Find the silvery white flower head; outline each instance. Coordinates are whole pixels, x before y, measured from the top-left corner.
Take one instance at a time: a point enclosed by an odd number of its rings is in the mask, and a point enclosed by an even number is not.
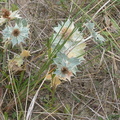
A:
[[[59,26],[53,28],[56,33],[56,37],[58,37],[58,36],[63,40],[79,41],[83,40],[82,33],[79,32],[78,29],[77,30],[75,26],[73,21],[72,23],[69,18],[64,24],[64,22],[60,22],[62,23],[57,25]]]
[[[19,11],[18,10],[14,11],[13,12],[6,9],[4,9],[2,10],[3,14],[0,19],[0,25],[4,24],[6,21],[16,19],[16,18],[20,19],[21,18],[19,14]]]
[[[64,54],[59,52],[57,55],[57,57],[53,59],[54,63],[57,65],[57,68],[55,72],[53,73],[55,74],[61,78],[61,79],[65,80],[69,80],[70,82],[71,78],[71,75],[72,77],[74,73],[75,75],[78,70],[77,67],[78,64],[80,64],[79,59],[75,58],[69,58]]]
[[[28,39],[29,28],[27,26],[25,27],[21,24],[19,27],[16,23],[14,27],[7,26],[2,32],[3,36],[3,40],[5,40],[3,42],[7,41],[11,41],[13,45],[13,46],[17,44],[20,44],[21,42],[25,43],[24,39],[25,40],[27,37]]]

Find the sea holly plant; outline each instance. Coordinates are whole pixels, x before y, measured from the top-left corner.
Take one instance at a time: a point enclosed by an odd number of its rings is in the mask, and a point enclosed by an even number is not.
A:
[[[58,85],[62,83],[61,80],[66,81],[71,81],[71,77],[74,77],[78,71],[77,66],[79,65],[85,60],[84,57],[86,45],[86,41],[92,38],[92,37],[99,43],[105,42],[105,38],[99,33],[95,31],[95,27],[94,23],[89,22],[85,24],[85,30],[87,27],[90,32],[90,35],[86,38],[83,37],[85,32],[79,31],[79,29],[72,20],[68,19],[64,22],[60,22],[57,26],[53,28],[54,32],[52,36],[53,36],[49,43],[50,43],[49,47],[50,49],[49,53],[51,61],[49,65],[49,68],[51,65],[55,65],[55,67],[50,74],[46,75],[46,79],[50,79],[51,81],[51,87],[52,87],[56,88]],[[4,25],[2,24],[6,22],[5,27],[1,33],[2,33],[3,37],[3,41],[5,49],[9,48],[9,44],[13,44],[12,45],[13,50],[15,46],[19,46],[21,53],[14,56],[12,59],[8,60],[8,67],[11,71],[15,72],[15,70],[23,70],[22,68],[24,65],[24,59],[27,59],[27,57],[31,56],[30,51],[23,48],[23,43],[25,47],[26,41],[26,39],[29,39],[29,26],[27,20],[20,17],[19,12],[18,10],[14,11],[10,11],[6,9],[2,9],[2,15],[0,19],[0,25]]]
[[[60,22],[62,23],[57,25],[59,26],[53,28],[53,29],[55,33],[53,33],[53,38],[51,42],[51,47],[52,53],[50,54],[56,53],[56,57],[54,58],[53,59],[53,64],[57,66],[56,67],[53,72],[52,74],[56,76],[54,77],[58,80],[55,83],[55,79],[51,77],[48,78],[51,79],[52,87],[57,86],[57,82],[59,86],[61,83],[58,79],[61,80],[67,81],[71,81],[71,77],[77,74],[75,73],[78,72],[77,66],[81,64],[85,59],[84,58],[86,43],[86,41],[92,38],[92,37],[99,43],[101,43],[105,41],[105,38],[97,32],[95,32],[95,27],[94,23],[89,22],[84,25],[87,27],[91,34],[86,38],[84,40],[83,35],[85,33],[83,33],[78,30],[80,28],[75,27],[74,21],[73,23],[69,18],[66,22]],[[55,85],[53,84],[54,82],[55,84]],[[48,76],[50,76],[49,74]]]
[[[2,15],[0,19],[0,25],[3,25],[5,22],[5,27],[1,32],[3,36],[3,42],[1,42],[5,45],[3,45],[5,50],[4,51],[5,53],[6,49],[8,49],[10,44],[12,44],[12,47],[16,46],[20,46],[17,48],[20,48],[21,52],[21,54],[20,55],[16,53],[12,59],[8,60],[8,69],[12,70],[10,71],[23,70],[21,69],[24,63],[24,58],[28,58],[26,57],[30,56],[30,51],[24,49],[22,44],[25,44],[26,43],[25,40],[28,39],[29,35],[29,26],[27,20],[22,18],[22,16],[21,18],[18,10],[12,11],[11,11],[7,9],[2,9]]]
[[[20,19],[18,23],[14,23],[16,24],[13,26],[9,26],[8,24],[2,32],[3,36],[3,44],[4,42],[6,46],[6,42],[8,47],[8,44],[12,43],[12,47],[14,47],[16,45],[20,46],[21,52],[21,54],[19,56],[21,57],[17,60],[21,60],[21,62],[24,58],[25,57],[31,56],[30,55],[30,51],[26,50],[24,50],[23,46],[22,48],[22,43],[26,44],[25,43],[26,38],[28,38],[29,32],[29,28],[27,24],[26,26],[26,20]],[[11,66],[13,67],[7,67],[10,68],[13,70],[15,70],[14,67],[15,66],[19,67],[17,68],[22,68],[20,67],[24,64],[22,62],[22,64],[18,66],[16,63],[16,59],[14,58],[12,59],[7,63],[10,64],[12,60],[12,64],[15,63],[15,64]],[[25,25],[23,24],[25,21]],[[20,70],[22,69],[18,69],[16,70]]]

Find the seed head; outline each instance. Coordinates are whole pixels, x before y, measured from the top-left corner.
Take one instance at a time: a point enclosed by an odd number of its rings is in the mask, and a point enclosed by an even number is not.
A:
[[[19,36],[20,32],[19,29],[14,29],[12,33],[12,35],[16,37]]]
[[[4,18],[5,18],[9,19],[10,13],[10,11],[6,9],[2,9],[3,17]]]
[[[61,72],[64,74],[69,74],[69,71],[67,67],[63,67],[62,69],[61,67]]]

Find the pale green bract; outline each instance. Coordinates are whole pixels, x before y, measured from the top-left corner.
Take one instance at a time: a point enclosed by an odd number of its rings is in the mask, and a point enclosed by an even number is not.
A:
[[[94,38],[96,42],[101,43],[105,41],[106,40],[103,36],[96,32],[95,33],[95,29],[94,31],[95,27],[94,23],[89,22],[85,24],[86,26],[90,32],[93,38]]]
[[[15,24],[15,26],[13,27],[8,26],[2,31],[3,37],[3,42],[7,41],[11,41],[13,45],[13,46],[17,44],[20,44],[21,42],[25,43],[24,39],[25,40],[27,37],[28,39],[29,28],[27,26],[25,27],[21,24],[22,25]],[[18,36],[14,36],[13,33],[14,30],[17,30],[15,29],[19,30],[19,35]]]
[[[57,57],[53,59],[54,62],[57,66],[57,68],[55,72],[53,73],[55,74],[62,78],[65,78],[66,74],[63,74],[61,71],[61,69],[65,67],[66,69],[67,67],[68,71],[76,75],[77,70],[78,72],[77,65],[81,64],[80,63],[78,58],[69,58],[64,54],[59,52],[57,55]]]

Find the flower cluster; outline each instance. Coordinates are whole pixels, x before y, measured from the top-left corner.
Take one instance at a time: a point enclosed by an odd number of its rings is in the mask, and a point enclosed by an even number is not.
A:
[[[90,36],[88,38],[84,39],[82,34],[75,26],[74,22],[73,22],[69,19],[65,22],[60,22],[62,23],[57,25],[59,26],[53,28],[53,30],[56,32],[53,34],[53,38],[51,43],[52,51],[52,52],[56,52],[56,56],[53,60],[53,64],[55,64],[57,66],[53,74],[60,79],[65,80],[71,81],[71,77],[77,74],[75,73],[78,72],[77,65],[79,65],[83,62],[84,58],[86,43],[86,41]],[[89,23],[91,22],[87,23],[86,22],[86,27],[90,30],[92,37],[95,38],[102,43],[104,41],[105,41],[101,35],[94,31],[94,23]],[[94,33],[94,37],[93,35]]]
[[[84,60],[83,55],[85,51],[86,44],[81,32],[79,32],[78,28],[75,27],[74,22],[71,22],[69,18],[65,23],[61,22],[62,23],[57,25],[59,26],[53,28],[55,32],[53,35],[52,46],[51,44],[52,50],[53,52],[59,49],[59,53],[58,51],[56,58],[53,59],[55,65],[56,63],[57,67],[57,68],[54,73],[55,74],[61,79],[64,80],[68,80],[70,81],[72,76],[74,76],[78,70],[77,68],[77,64],[78,65]]]

